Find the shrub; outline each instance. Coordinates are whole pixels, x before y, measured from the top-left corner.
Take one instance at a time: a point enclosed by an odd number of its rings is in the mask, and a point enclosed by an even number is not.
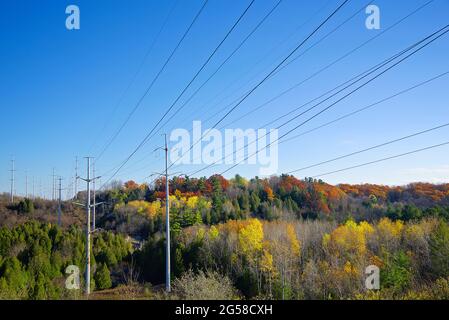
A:
[[[98,289],[102,290],[110,288],[112,286],[112,282],[110,276],[110,272],[108,268],[105,264],[100,264],[95,274],[95,282]]]
[[[231,281],[227,276],[223,276],[216,272],[207,271],[207,272],[200,271],[196,275],[191,269],[182,276],[182,277],[175,280],[173,284],[173,292],[178,298],[188,300],[229,300],[237,298],[238,294]]]
[[[430,253],[432,268],[436,275],[441,277],[445,277],[449,276],[449,227],[446,223],[441,221],[438,225],[436,229],[431,235],[429,243],[431,255]]]

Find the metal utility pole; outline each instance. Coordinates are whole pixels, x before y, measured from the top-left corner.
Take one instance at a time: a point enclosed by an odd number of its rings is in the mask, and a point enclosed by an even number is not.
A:
[[[87,182],[86,205],[86,262],[85,285],[85,291],[86,295],[90,295],[90,208],[91,210],[90,201],[91,201],[90,196],[90,181],[91,183],[90,176],[90,157],[87,157],[87,177],[86,182]]]
[[[61,216],[62,212],[61,208],[62,196],[62,179],[63,178],[59,177],[59,185],[58,192],[59,190],[58,205],[58,226],[61,227]]]
[[[165,153],[165,169],[166,205],[166,291],[169,292],[171,291],[170,276],[171,278],[170,271],[171,273],[170,262],[170,216],[169,218],[170,212],[169,190],[168,157],[168,150],[167,135],[164,133],[165,141],[164,147],[160,147],[155,149],[154,151],[162,149]],[[155,173],[149,176],[156,174],[165,175],[160,173]]]
[[[92,225],[92,230],[95,230],[96,212],[96,179],[94,179],[93,182],[93,208]],[[94,176],[95,178],[95,161],[92,165],[93,178]]]
[[[90,161],[93,157],[85,157],[87,160],[87,178],[85,179],[78,177],[75,178],[83,180],[87,183],[86,200],[85,208],[86,208],[86,261],[85,284],[85,294],[88,295],[90,294],[90,242],[91,234],[96,230],[91,230],[91,195],[90,184],[94,181],[100,177],[95,177],[91,178],[90,172],[91,166]]]
[[[28,173],[29,172],[25,171],[25,198],[28,198]]]
[[[170,276],[170,223],[170,219],[169,215],[170,211],[169,195],[169,191],[168,168],[168,153],[167,134],[164,135],[165,139],[165,167],[166,189],[166,243],[166,291],[169,292],[171,291]]]
[[[78,177],[78,158],[76,155],[75,160],[75,173],[74,190],[74,198],[78,197],[77,196],[78,188],[77,189],[78,183],[77,185]]]
[[[55,168],[53,168],[52,171],[52,201],[54,201],[56,197],[55,196],[55,191],[56,193],[55,189],[56,185],[55,184]]]
[[[33,175],[32,180],[32,198],[35,199],[35,178]]]
[[[11,181],[10,179],[11,183],[10,198],[11,203],[14,203],[14,199],[15,177],[15,161],[13,157],[11,160]]]

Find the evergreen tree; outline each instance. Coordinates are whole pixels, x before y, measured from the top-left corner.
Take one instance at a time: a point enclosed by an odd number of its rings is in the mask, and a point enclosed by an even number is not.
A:
[[[443,277],[449,276],[449,226],[444,222],[440,222],[437,227],[435,231],[431,234],[430,241],[431,260],[432,268],[436,275]]]
[[[96,286],[99,290],[109,289],[112,285],[111,277],[110,276],[110,272],[106,264],[100,264],[97,269],[95,273],[95,277],[94,278]]]

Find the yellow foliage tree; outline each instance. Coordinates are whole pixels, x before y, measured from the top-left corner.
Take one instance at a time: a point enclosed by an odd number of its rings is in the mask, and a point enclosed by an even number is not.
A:
[[[389,237],[397,238],[400,237],[404,228],[404,223],[400,220],[393,222],[390,219],[386,218],[382,218],[379,222],[377,226],[377,228],[380,234]]]
[[[128,204],[128,206],[135,208],[139,214],[144,214],[149,206],[149,203],[145,201],[140,200],[136,200],[134,201],[130,201]]]
[[[273,257],[268,248],[264,248],[263,251],[261,259],[261,270],[266,273],[272,275],[274,275],[275,271],[273,264]]]
[[[130,206],[137,209],[137,212],[140,214],[147,215],[152,218],[156,216],[161,213],[161,204],[159,201],[149,202],[144,201],[140,200],[134,200],[136,201],[131,201],[127,204]]]
[[[212,240],[216,239],[219,235],[219,231],[218,230],[215,226],[211,226],[209,230],[209,238]]]
[[[186,202],[186,206],[191,209],[195,209],[198,203],[198,196],[193,196],[189,198],[188,198]]]
[[[300,255],[301,245],[298,239],[297,238],[296,233],[294,227],[290,224],[288,225],[287,226],[287,236],[289,240],[292,253],[296,256],[298,256]]]
[[[263,241],[264,235],[262,223],[256,219],[250,219],[240,228],[238,236],[240,248],[244,254],[251,258],[260,253],[263,247]]]
[[[374,228],[370,224],[366,222],[362,222],[358,224],[351,220],[342,225],[336,228],[332,233],[328,235],[324,235],[323,240],[323,246],[327,247],[332,246],[337,249],[337,253],[341,252],[346,253],[351,253],[360,256],[365,254],[367,249],[366,246],[367,236],[374,232]]]
[[[420,225],[416,224],[411,224],[413,225],[410,225],[405,229],[404,234],[405,239],[409,241],[415,241],[421,238],[424,238],[425,234],[424,230],[423,229]]]

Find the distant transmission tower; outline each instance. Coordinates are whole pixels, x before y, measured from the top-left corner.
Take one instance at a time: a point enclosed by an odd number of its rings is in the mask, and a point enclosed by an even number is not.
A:
[[[15,185],[15,161],[13,157],[11,160],[11,177],[10,182],[11,180],[10,198],[11,203],[14,203],[14,197],[15,189],[14,191]]]
[[[28,198],[28,171],[25,171],[25,198]]]
[[[55,195],[56,193],[56,183],[55,176],[56,178],[55,172],[55,168],[53,168],[52,171],[52,198],[51,196],[52,201],[54,201],[56,197]]]
[[[58,226],[61,227],[61,217],[62,211],[61,207],[62,201],[62,177],[59,177],[58,179],[59,181],[59,185],[58,190],[59,194],[58,199]]]
[[[75,171],[74,188],[74,198],[77,198],[78,186],[78,158],[76,155],[75,160]]]

